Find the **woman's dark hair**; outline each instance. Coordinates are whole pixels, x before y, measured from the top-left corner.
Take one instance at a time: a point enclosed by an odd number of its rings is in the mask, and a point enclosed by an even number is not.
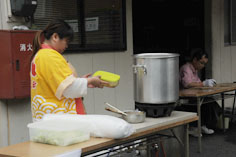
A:
[[[191,50],[192,58],[192,62],[195,57],[197,60],[201,60],[201,59],[204,55],[207,59],[208,58],[208,54],[203,50],[200,48],[195,49]]]
[[[43,30],[37,32],[34,38],[33,43],[33,53],[32,58],[34,57],[37,52],[40,48],[41,46],[41,42],[42,38],[49,40],[54,33],[57,33],[60,39],[67,38],[71,41],[72,39],[73,41],[73,37],[74,33],[73,30],[70,25],[63,21],[64,20],[58,19],[54,19],[56,20],[52,20]]]

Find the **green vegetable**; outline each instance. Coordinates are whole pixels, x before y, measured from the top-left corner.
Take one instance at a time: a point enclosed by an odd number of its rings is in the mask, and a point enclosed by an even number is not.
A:
[[[90,137],[89,134],[86,134],[80,131],[61,131],[43,130],[37,130],[37,134],[34,136],[33,136],[31,141],[48,144],[63,146],[65,146],[77,143],[84,141],[89,140]]]

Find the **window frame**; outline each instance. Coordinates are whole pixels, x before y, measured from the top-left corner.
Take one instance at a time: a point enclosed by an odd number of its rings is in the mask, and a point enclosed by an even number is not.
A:
[[[231,0],[224,0],[224,45],[227,46],[231,45],[231,39],[232,41],[231,32]],[[227,6],[225,5],[227,2]],[[225,14],[227,13],[227,15]],[[226,11],[227,9],[227,12]]]
[[[109,39],[108,37],[108,42],[104,42],[104,44],[100,44],[99,42],[96,42],[96,40],[99,41],[100,39],[103,40],[102,36],[104,36],[102,31],[101,34],[96,34],[96,32],[94,37],[98,38],[91,41],[92,44],[88,43],[87,45],[86,42],[86,34],[93,33],[94,32],[89,32],[85,30],[85,21],[86,19],[85,14],[86,4],[86,0],[74,0],[77,5],[77,15],[75,14],[77,18],[78,22],[78,26],[79,32],[78,30],[79,36],[79,40],[77,44],[77,42],[71,43],[68,44],[68,47],[65,52],[77,52],[75,53],[82,52],[95,52],[120,51],[126,51],[127,49],[127,42],[126,21],[126,1],[124,0],[119,0],[119,3],[121,3],[120,7],[118,11],[120,12],[116,15],[118,15],[119,19],[118,25],[114,26],[119,26],[117,30],[113,30],[119,33],[119,35],[117,39],[115,35],[111,34],[110,35]],[[112,42],[113,38],[118,40],[118,42],[114,41]],[[104,10],[108,7],[104,6]],[[108,8],[111,9],[112,12],[112,8]],[[113,15],[110,16],[113,17]],[[109,31],[113,32],[110,30],[109,30]],[[111,20],[113,19],[108,19]]]
[[[122,45],[119,46],[121,47],[100,47],[100,44],[97,44],[98,47],[96,48],[92,47],[85,47],[86,36],[85,25],[85,14],[84,16],[85,8],[85,0],[77,0],[77,3],[79,7],[78,16],[78,20],[81,21],[78,25],[80,29],[81,37],[80,35],[81,43],[82,44],[69,44],[69,45],[66,51],[73,52],[73,51],[90,52],[98,52],[115,51],[123,51],[127,50],[127,41],[126,24],[126,5],[125,0],[121,0],[122,2],[122,19],[121,17],[122,23],[122,40]]]
[[[234,21],[233,19],[233,9],[235,10],[235,18],[236,16],[236,7],[234,8],[233,8],[233,0],[224,0],[224,18],[228,18],[226,19],[228,20],[226,21],[224,21],[224,46],[234,46],[236,45],[236,30],[233,29],[233,27],[236,27],[236,17]],[[228,8],[226,8],[225,3],[225,1],[229,1],[227,2],[228,4]],[[228,17],[225,14],[225,9],[228,9],[228,13],[227,11]],[[226,32],[228,35],[227,39],[228,41],[225,40],[225,38]],[[226,30],[226,25],[228,28],[228,30]],[[236,2],[234,2],[235,3],[235,7],[236,6]],[[232,35],[234,35],[235,33],[235,36]],[[225,20],[227,20],[225,19],[223,19]],[[227,22],[227,26],[226,24]]]

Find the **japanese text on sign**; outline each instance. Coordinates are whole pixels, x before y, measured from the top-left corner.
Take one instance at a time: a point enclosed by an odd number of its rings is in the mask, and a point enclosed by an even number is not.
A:
[[[93,17],[89,18],[85,18],[85,30],[88,31],[98,31],[99,27],[99,18],[97,17]]]
[[[28,51],[32,51],[32,44],[28,43],[30,44],[20,44],[20,51],[23,52]]]

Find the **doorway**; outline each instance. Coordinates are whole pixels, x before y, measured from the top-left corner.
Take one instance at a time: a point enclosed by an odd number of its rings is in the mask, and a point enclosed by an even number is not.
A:
[[[161,52],[166,53],[180,53],[180,65],[184,64],[191,56],[190,51],[194,48],[200,48],[204,49],[204,0],[184,0],[180,1],[172,0],[152,0],[140,1],[132,0],[133,20],[133,42],[134,54],[145,53]]]

